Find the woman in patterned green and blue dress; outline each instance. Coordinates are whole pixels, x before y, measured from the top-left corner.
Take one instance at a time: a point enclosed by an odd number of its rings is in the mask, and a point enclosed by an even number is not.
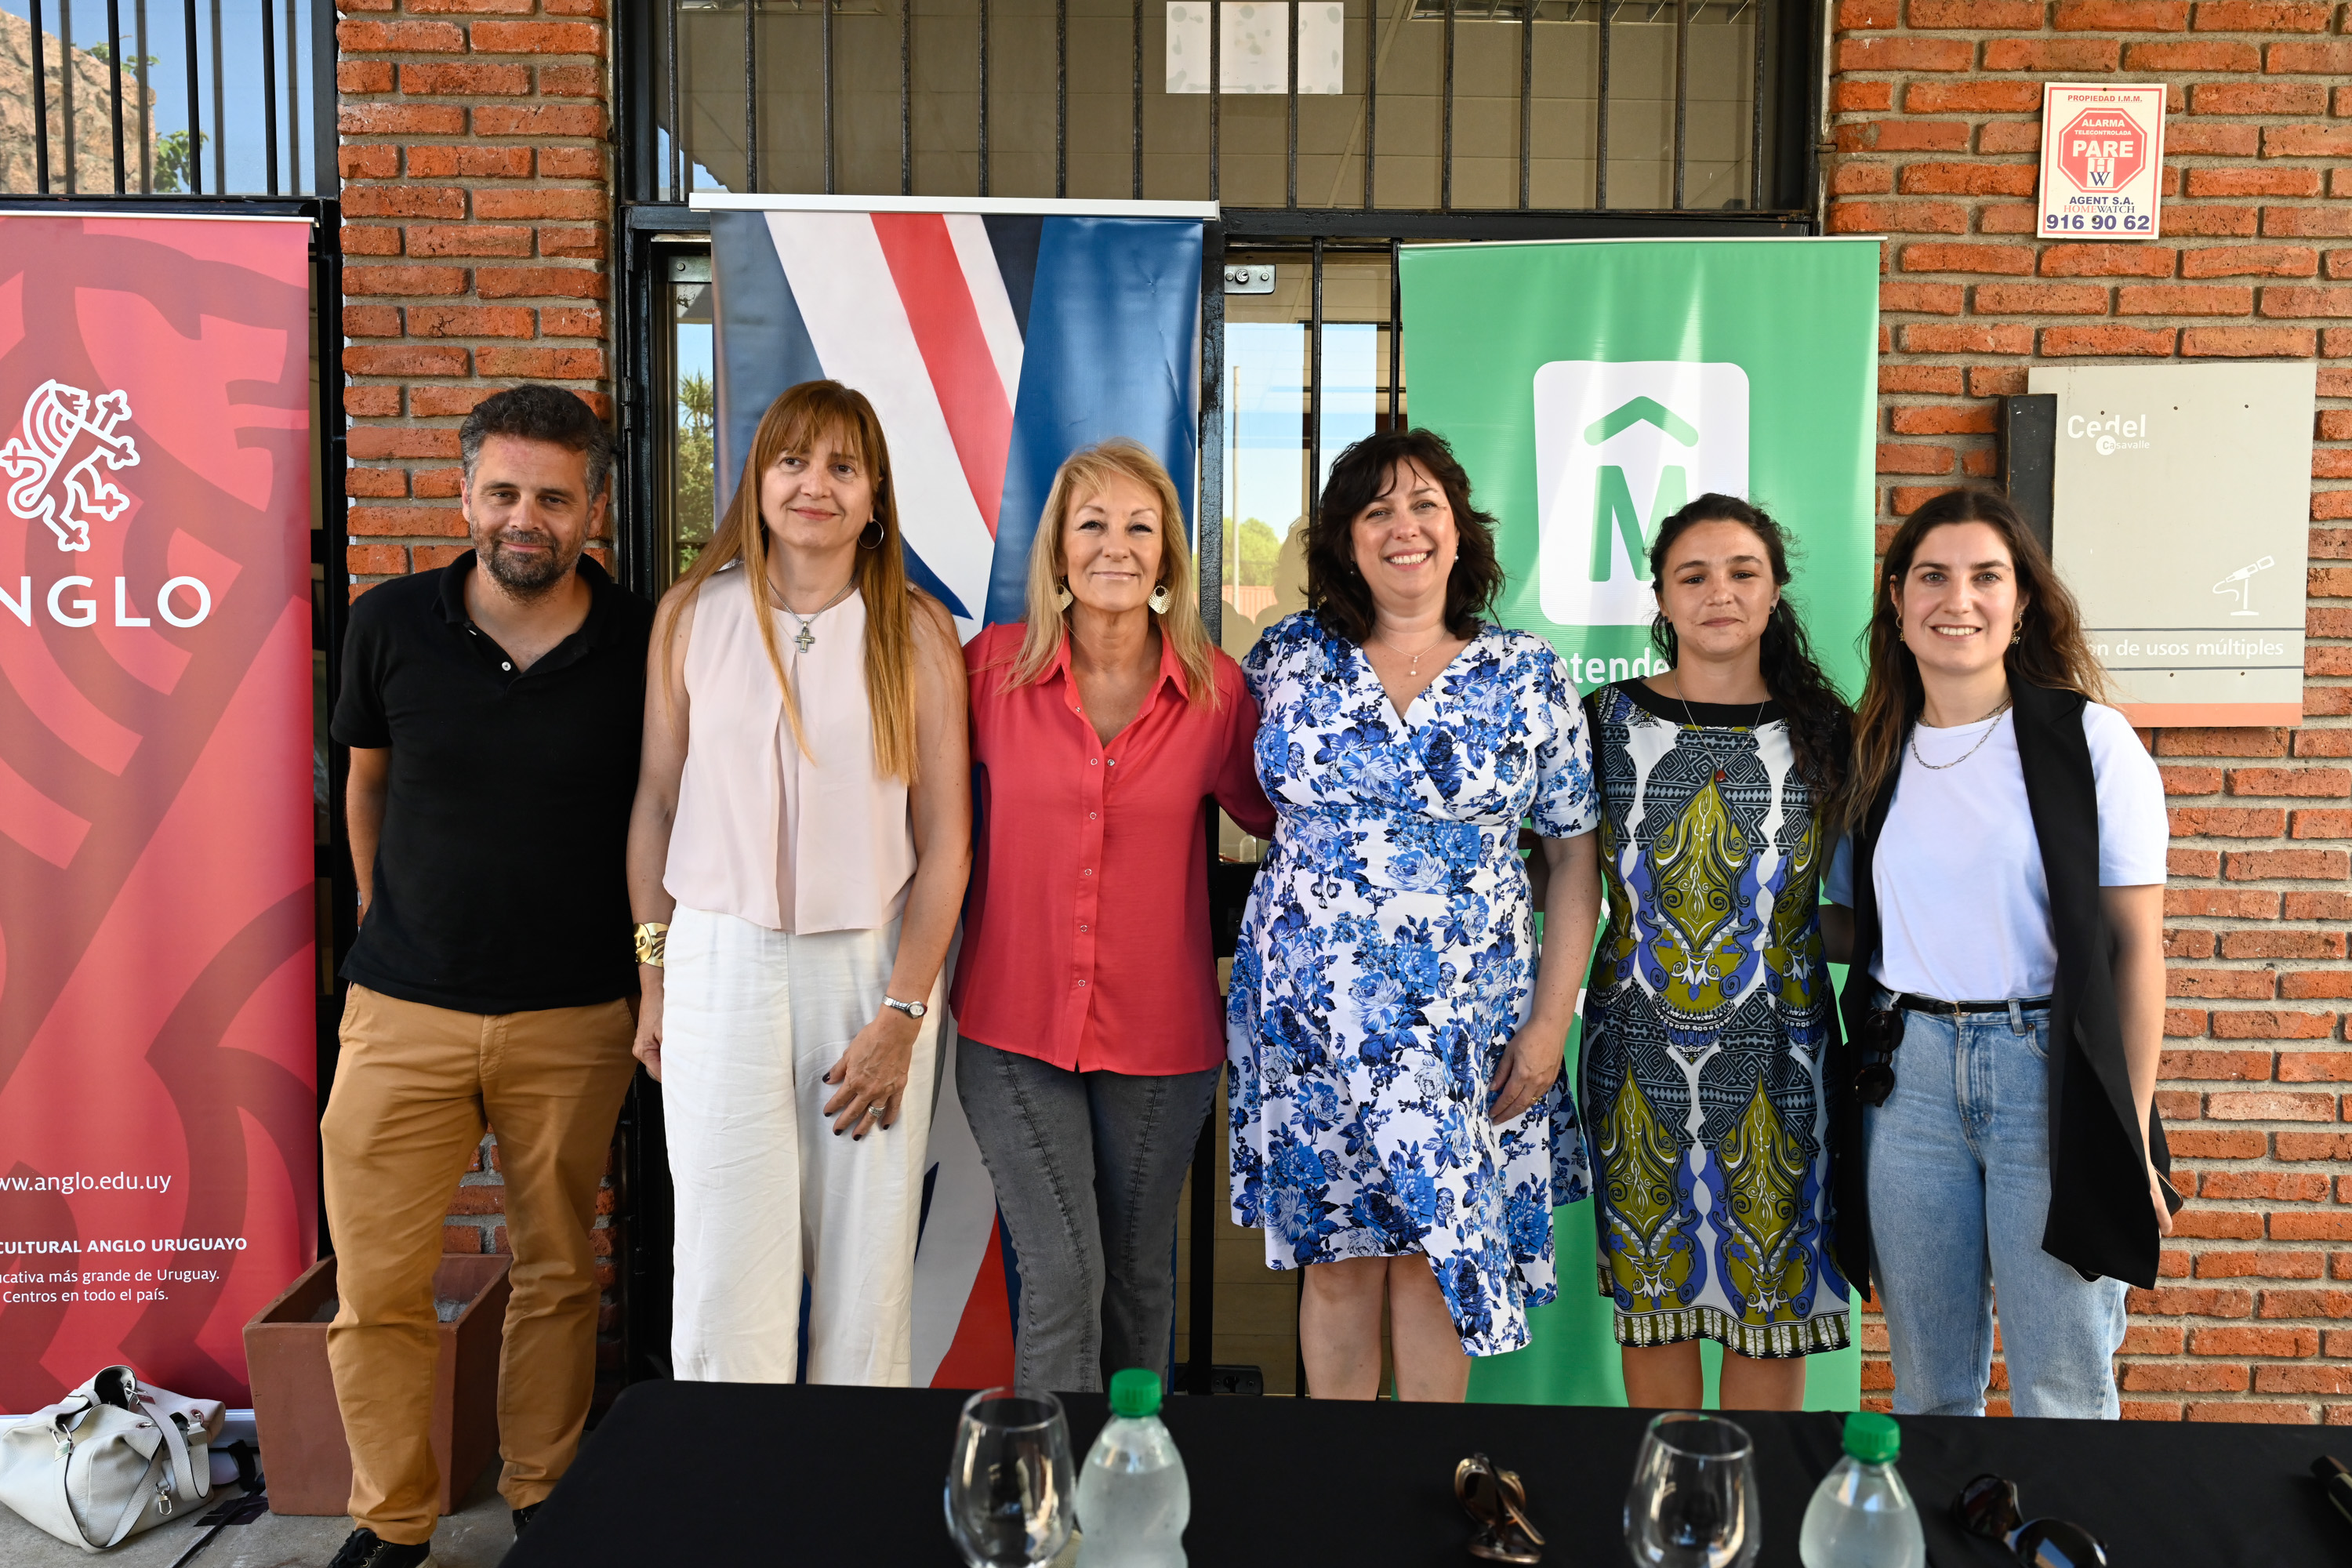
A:
[[[1832,1260],[1826,1065],[1837,1025],[1818,920],[1818,888],[1835,840],[1829,809],[1846,775],[1849,710],[1817,667],[1784,589],[1790,576],[1782,531],[1768,516],[1738,498],[1709,494],[1693,501],[1662,526],[1649,559],[1660,610],[1653,636],[1672,668],[1601,689],[1587,699],[1602,806],[1600,865],[1608,922],[1595,952],[1585,1008],[1580,1108],[1594,1179],[1601,1293],[1612,1297],[1631,1405],[1693,1408],[1701,1401],[1700,1339],[1723,1344],[1723,1408],[1800,1408],[1806,1355],[1848,1343],[1849,1287]]]

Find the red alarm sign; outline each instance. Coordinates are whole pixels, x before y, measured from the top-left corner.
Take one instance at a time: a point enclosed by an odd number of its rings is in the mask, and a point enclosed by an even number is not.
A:
[[[2036,232],[2044,238],[2154,239],[2160,233],[2159,205],[2167,88],[2161,84],[2089,84],[2045,83]]]
[[[2147,139],[2134,117],[2116,109],[2092,109],[2076,115],[2059,134],[2055,155],[2056,165],[2078,189],[2088,192],[2112,192],[2127,184],[2147,162]]]

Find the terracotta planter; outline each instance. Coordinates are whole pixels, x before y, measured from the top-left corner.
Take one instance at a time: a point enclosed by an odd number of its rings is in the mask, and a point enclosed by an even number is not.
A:
[[[289,1515],[332,1516],[347,1512],[352,1472],[327,1354],[327,1322],[310,1321],[336,1291],[336,1261],[331,1256],[312,1266],[247,1325],[244,1331],[259,1441],[272,1512]],[[498,1449],[497,1386],[511,1258],[504,1256],[448,1255],[435,1276],[435,1298],[465,1303],[454,1321],[441,1321],[431,1432],[432,1451],[441,1472],[440,1513],[452,1514]]]

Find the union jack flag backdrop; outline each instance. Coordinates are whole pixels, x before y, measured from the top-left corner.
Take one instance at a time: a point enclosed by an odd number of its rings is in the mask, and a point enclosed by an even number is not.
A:
[[[1023,213],[994,201],[982,212],[719,209],[711,212],[716,292],[717,506],[730,501],[760,417],[775,396],[799,381],[835,378],[867,395],[887,436],[910,577],[948,606],[967,638],[985,624],[1023,618],[1027,556],[1055,469],[1076,448],[1116,435],[1139,440],[1166,464],[1191,514],[1196,473],[1202,234],[1199,216],[1062,216],[1074,203]],[[932,1127],[924,1220],[917,1253],[914,1358],[918,1382],[969,1388],[1010,1381],[1016,1267],[999,1233],[992,1189],[955,1095],[951,1029]]]

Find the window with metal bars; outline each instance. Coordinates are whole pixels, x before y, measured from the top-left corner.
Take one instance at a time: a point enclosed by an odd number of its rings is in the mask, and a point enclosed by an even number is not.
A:
[[[622,20],[639,63],[624,70],[624,122],[633,124],[628,199],[680,203],[695,191],[1217,200],[1229,206],[1444,211],[1793,211],[1810,206],[1819,0],[1304,0],[1269,5],[1177,0],[637,0]]]
[[[1808,232],[1815,201],[1822,0],[1313,0],[1267,5],[1198,0],[625,0],[615,9],[621,199],[622,409],[635,506],[625,509],[624,571],[644,590],[658,590],[705,535],[708,482],[696,468],[709,420],[706,221],[682,205],[695,190],[891,195],[1217,199],[1225,210],[1212,247],[1288,247],[1283,302],[1319,294],[1323,243],[1366,251],[1390,279],[1399,241],[1714,232]],[[1236,493],[1244,437],[1223,381],[1228,299],[1211,291],[1203,389],[1203,490]],[[1322,328],[1294,309],[1308,360],[1286,384],[1311,446],[1323,405]],[[1383,301],[1372,346],[1387,418],[1402,396],[1401,328]],[[1242,299],[1230,320],[1255,327],[1266,304]],[[1206,567],[1227,552],[1214,533],[1200,541]],[[1272,340],[1243,333],[1232,345],[1259,354]]]
[[[326,0],[0,0],[0,195],[68,197],[262,195],[334,195],[334,14]]]

